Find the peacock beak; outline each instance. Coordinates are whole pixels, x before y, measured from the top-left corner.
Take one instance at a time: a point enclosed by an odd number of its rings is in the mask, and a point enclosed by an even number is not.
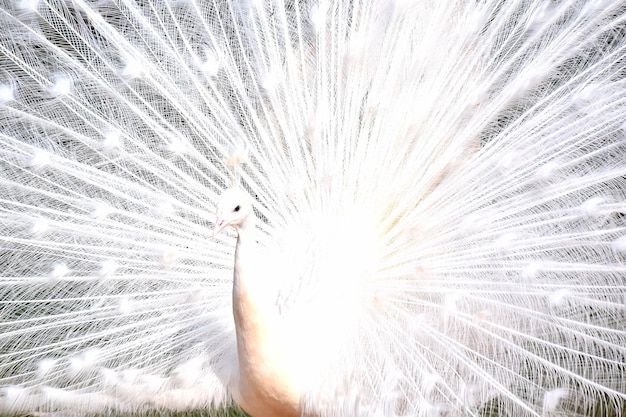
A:
[[[218,216],[215,221],[215,224],[212,235],[214,239],[228,224],[227,223],[222,217]]]

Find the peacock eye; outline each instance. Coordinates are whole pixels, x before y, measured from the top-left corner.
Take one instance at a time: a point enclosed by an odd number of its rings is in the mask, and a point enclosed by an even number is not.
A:
[[[234,212],[238,212],[240,210],[240,206],[238,205],[234,208]]]

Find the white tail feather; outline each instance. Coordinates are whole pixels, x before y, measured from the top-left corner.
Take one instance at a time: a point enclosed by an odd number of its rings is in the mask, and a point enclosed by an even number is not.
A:
[[[229,404],[239,378],[231,300],[234,234],[211,238],[217,196],[234,181],[230,168],[236,164],[236,180],[251,194],[258,222],[260,253],[270,268],[257,271],[262,286],[291,325],[282,349],[294,349],[303,370],[302,408],[305,415],[515,416],[620,415],[626,405],[626,59],[626,7],[623,1],[337,1],[36,1],[0,2],[0,413],[64,412],[82,414],[223,407]]]

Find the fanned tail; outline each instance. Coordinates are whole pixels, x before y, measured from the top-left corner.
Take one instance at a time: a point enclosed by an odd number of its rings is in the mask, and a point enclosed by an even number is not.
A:
[[[234,234],[210,238],[217,195],[232,182],[228,166],[239,163],[239,183],[253,196],[263,254],[278,264],[267,285],[275,287],[280,314],[292,322],[305,370],[304,413],[314,415],[507,415],[512,416],[619,415],[626,403],[625,255],[626,251],[625,6],[623,1],[538,1],[224,2],[220,1],[74,2],[0,2],[0,411],[6,413],[72,411],[80,414],[220,407],[231,403],[230,392],[237,379],[231,299]]]

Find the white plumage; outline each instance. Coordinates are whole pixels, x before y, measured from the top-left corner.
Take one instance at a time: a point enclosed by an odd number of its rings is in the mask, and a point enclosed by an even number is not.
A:
[[[16,1],[0,0],[0,412],[75,415],[221,408],[235,401],[255,417],[278,415],[345,416],[618,416],[626,407],[626,4],[622,1],[330,1]],[[246,228],[241,252],[241,224],[217,221],[238,206],[256,226]],[[228,188],[236,171],[238,191]]]

